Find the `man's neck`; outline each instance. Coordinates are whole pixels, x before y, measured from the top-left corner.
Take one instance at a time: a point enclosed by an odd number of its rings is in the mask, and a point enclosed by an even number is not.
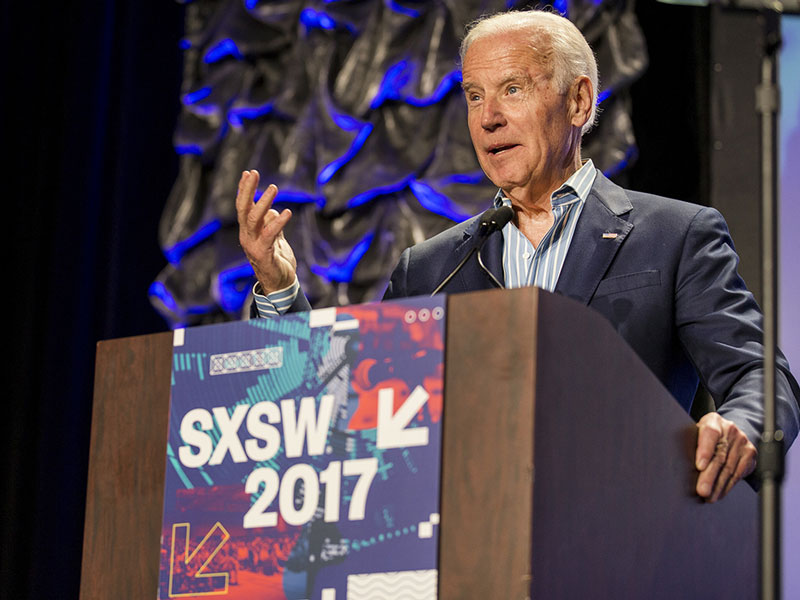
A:
[[[543,214],[552,216],[552,194],[557,190],[576,172],[582,167],[579,153],[562,168],[552,171],[550,175],[533,182],[529,186],[502,191],[510,199],[515,212],[515,222],[520,215],[533,219],[542,218]]]
[[[554,219],[552,203],[552,195],[557,190],[576,172],[582,167],[579,154],[563,168],[554,172],[537,186],[529,188],[519,188],[504,192],[511,201],[514,212],[514,224],[531,242],[536,248],[554,223]]]

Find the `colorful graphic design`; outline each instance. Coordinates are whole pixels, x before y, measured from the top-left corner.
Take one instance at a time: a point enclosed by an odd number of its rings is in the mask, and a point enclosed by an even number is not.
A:
[[[402,588],[413,598],[436,598],[439,483],[443,374],[444,300],[437,296],[292,314],[273,320],[262,319],[176,331],[175,338],[158,598],[313,599],[377,598]]]

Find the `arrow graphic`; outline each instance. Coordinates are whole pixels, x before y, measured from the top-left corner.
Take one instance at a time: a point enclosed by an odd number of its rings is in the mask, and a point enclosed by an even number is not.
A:
[[[190,523],[173,523],[170,562],[169,587],[168,594],[170,598],[191,596],[210,595],[224,595],[228,593],[229,573],[206,573],[204,571],[231,536],[219,521],[212,528],[190,553]],[[192,584],[207,578],[207,585],[210,591],[197,591]],[[205,546],[205,551],[201,553]]]
[[[423,446],[428,444],[429,429],[425,427],[407,428],[413,418],[429,399],[429,395],[422,386],[417,386],[397,411],[393,415],[394,403],[394,390],[390,388],[378,390],[377,436],[376,443],[377,448],[393,448],[415,446]]]

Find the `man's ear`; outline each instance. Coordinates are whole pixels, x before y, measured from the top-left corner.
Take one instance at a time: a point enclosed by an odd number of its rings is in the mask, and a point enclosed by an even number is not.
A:
[[[569,92],[569,114],[571,124],[576,127],[582,128],[590,118],[592,106],[593,88],[591,81],[588,77],[583,76],[576,79],[571,86]]]

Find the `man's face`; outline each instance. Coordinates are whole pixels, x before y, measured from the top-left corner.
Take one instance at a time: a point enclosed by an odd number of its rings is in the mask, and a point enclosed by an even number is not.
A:
[[[566,94],[559,92],[547,69],[538,62],[528,37],[522,32],[483,37],[470,45],[463,62],[463,85],[467,101],[469,130],[481,167],[493,183],[513,196],[515,190],[533,189],[559,179],[568,167],[580,138],[571,123]]]

